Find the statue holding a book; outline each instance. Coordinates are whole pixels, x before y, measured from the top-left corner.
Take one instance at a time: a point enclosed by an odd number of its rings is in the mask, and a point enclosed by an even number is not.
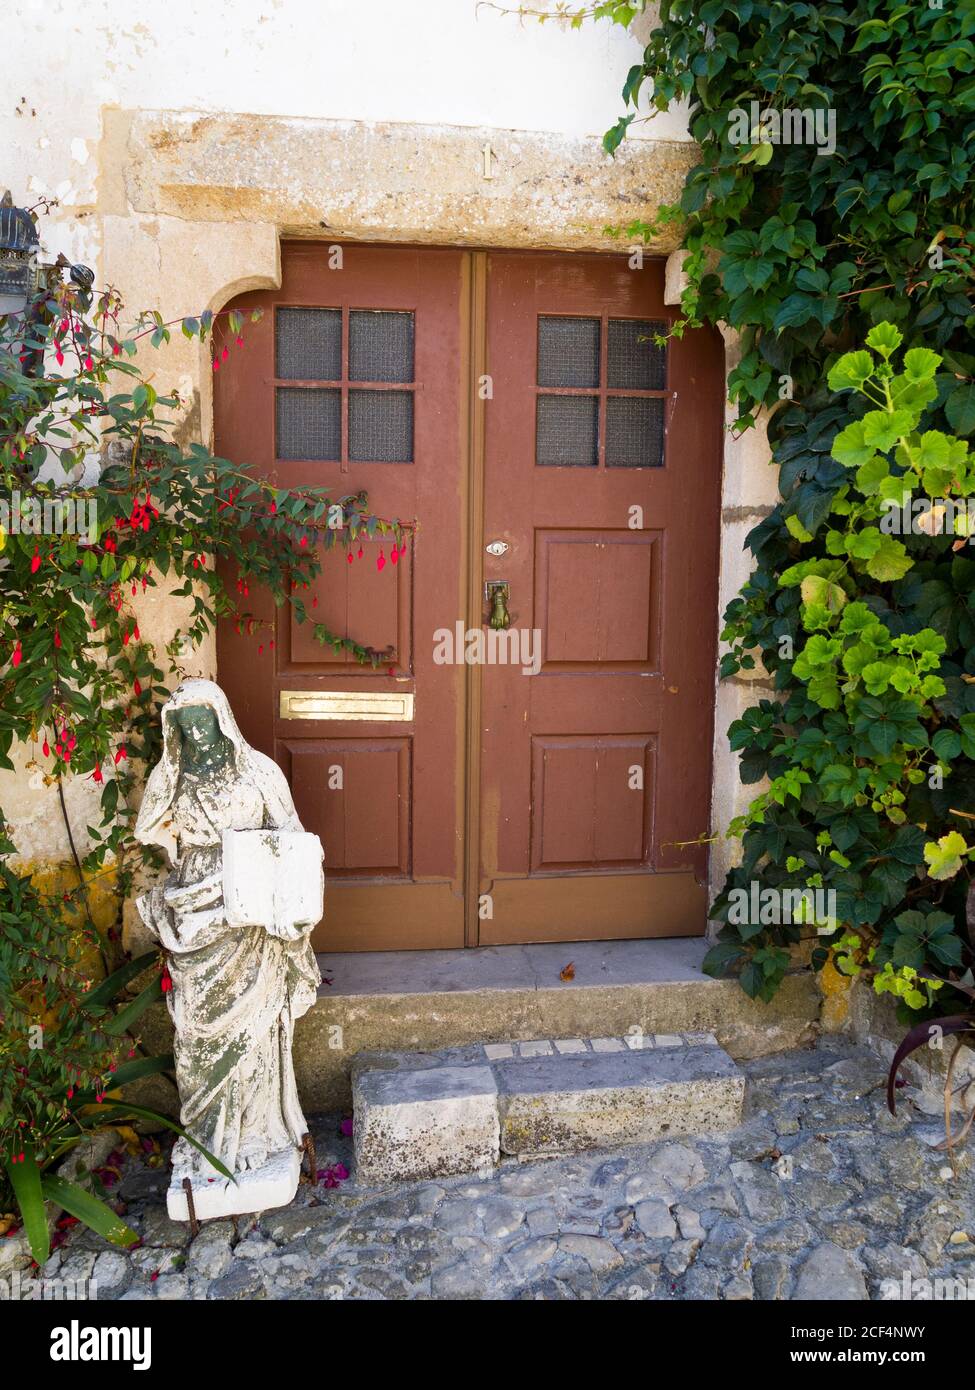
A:
[[[136,826],[138,839],[167,848],[174,866],[170,875],[138,900],[140,915],[165,952],[172,986],[166,998],[175,1029],[175,1057],[183,1128],[233,1173],[234,1183],[219,1175],[207,1158],[183,1139],[176,1141],[168,1206],[173,1218],[221,1216],[287,1204],[297,1188],[305,1123],[297,1095],[292,1057],[293,1024],[313,1004],[321,978],[308,936],[322,915],[324,881],[320,840],[302,830],[285,777],[275,762],[245,743],[223,691],[213,681],[185,680],[162,710],[163,753],[150,776]]]

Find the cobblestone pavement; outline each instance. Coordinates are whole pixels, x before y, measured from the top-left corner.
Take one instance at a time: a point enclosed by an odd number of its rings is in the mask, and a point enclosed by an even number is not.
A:
[[[44,1269],[47,1276],[97,1280],[99,1299],[222,1299],[879,1299],[892,1296],[884,1281],[895,1281],[901,1298],[912,1280],[972,1278],[970,1297],[975,1295],[975,1182],[972,1162],[963,1154],[956,1177],[934,1146],[944,1135],[938,1116],[921,1113],[905,1087],[894,1119],[885,1109],[882,1062],[840,1040],[826,1039],[819,1046],[742,1064],[747,1076],[745,1124],[728,1134],[520,1163],[510,1159],[492,1174],[365,1189],[349,1179],[333,1189],[303,1185],[293,1206],[252,1218],[207,1223],[194,1241],[165,1215],[165,1174],[130,1161],[118,1189],[143,1243],[131,1253],[119,1253],[86,1230],[76,1229]],[[340,1162],[353,1170],[351,1142],[339,1134],[339,1116],[324,1116],[314,1122],[320,1170]]]

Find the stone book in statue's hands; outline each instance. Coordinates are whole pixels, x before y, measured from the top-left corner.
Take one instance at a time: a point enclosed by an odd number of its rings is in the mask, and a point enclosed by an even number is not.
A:
[[[321,919],[323,912],[324,879],[322,844],[316,835],[299,831],[251,830],[226,829],[222,834],[224,903],[227,921],[234,926],[264,925],[270,934],[286,940],[297,940]]]

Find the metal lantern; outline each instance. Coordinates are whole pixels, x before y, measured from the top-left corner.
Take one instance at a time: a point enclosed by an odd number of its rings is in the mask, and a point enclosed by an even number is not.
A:
[[[14,207],[9,189],[0,200],[0,314],[21,314],[39,286],[38,252],[40,244],[33,218],[25,209]]]
[[[52,265],[39,262],[40,243],[34,219],[28,210],[14,206],[9,189],[0,200],[0,316],[24,315],[22,327],[25,338],[31,338],[31,329],[50,322],[52,311],[51,295],[61,282],[65,269],[77,290],[77,304],[81,311],[87,311],[92,301],[93,270],[81,264],[70,265],[62,254]],[[42,346],[21,341],[18,329],[17,340],[8,346],[19,359],[23,373],[29,377],[42,372],[44,354]]]

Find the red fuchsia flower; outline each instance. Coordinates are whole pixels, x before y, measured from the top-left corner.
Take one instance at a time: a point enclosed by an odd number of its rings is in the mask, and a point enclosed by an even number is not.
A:
[[[242,336],[238,336],[235,341],[238,347],[242,347],[244,344],[244,340]]]
[[[377,569],[380,572],[385,567],[386,561],[383,550],[381,549],[376,563]]]
[[[363,559],[364,552],[362,546],[360,545],[357,552],[357,556],[359,559]]]
[[[172,991],[173,983],[168,967],[164,964],[160,978],[160,987],[163,994]]]
[[[55,354],[57,362],[59,366],[63,366],[64,360],[64,355],[59,345]]]
[[[47,738],[45,736],[42,746],[42,752],[45,757],[50,756],[50,746]]]
[[[212,362],[212,368],[214,372],[219,371],[220,363],[218,358],[214,358]]]
[[[127,757],[126,749],[124,745],[120,745],[114,756],[114,761],[116,765]]]
[[[23,655],[20,641],[18,640],[11,657],[11,661],[14,668],[18,667],[21,663]]]
[[[350,565],[354,563],[354,558],[351,552],[347,556],[347,560]]]
[[[136,696],[140,696],[142,692],[142,687],[137,677],[134,681],[133,689]]]
[[[85,357],[84,362],[85,370],[90,371],[93,369],[93,360],[90,354]]]
[[[221,361],[225,362],[229,356],[229,351],[226,346],[222,349],[221,356]]]
[[[391,550],[390,559],[391,563],[395,565],[398,563],[399,553],[398,549],[394,546]]]
[[[308,538],[304,534],[301,538],[299,543],[302,548],[307,547],[308,543]]]
[[[53,641],[56,648],[61,648],[61,639],[59,630],[55,629]]]
[[[121,345],[117,342],[113,342],[112,348],[113,356],[117,356],[121,355]]]
[[[156,1270],[151,1273],[150,1278],[150,1282],[154,1282],[158,1280],[160,1271]]]
[[[262,643],[258,647],[258,655],[263,654],[264,647]]]
[[[103,775],[100,766],[96,766],[91,776],[91,780],[99,784],[103,783]],[[68,760],[68,756],[66,753],[66,760]]]
[[[274,500],[272,500],[269,507],[269,511],[271,515],[275,515],[277,510],[276,503]]]
[[[41,557],[39,553],[39,549],[35,547],[35,551],[30,564],[31,573],[36,573],[41,564]]]

